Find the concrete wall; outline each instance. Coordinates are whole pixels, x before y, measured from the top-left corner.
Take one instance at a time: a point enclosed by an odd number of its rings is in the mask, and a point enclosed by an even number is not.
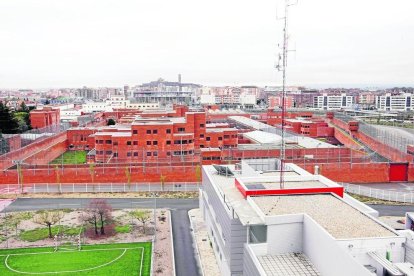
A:
[[[354,259],[346,251],[339,247],[334,238],[330,236],[327,232],[312,219],[305,214],[303,224],[304,224],[303,239],[304,242],[303,251],[308,257],[322,275],[349,276],[349,275],[368,276],[372,276],[372,274]]]
[[[245,247],[244,254],[243,271],[243,275],[246,276],[265,276],[266,274],[259,262],[259,261],[256,256],[264,255],[267,254],[267,245],[265,244],[246,244]]]
[[[302,252],[303,248],[302,247],[303,242],[302,238],[303,227],[303,223],[299,222],[295,222],[291,223],[272,225],[268,225],[267,242],[269,246],[268,249],[268,254],[278,254],[287,253]]]

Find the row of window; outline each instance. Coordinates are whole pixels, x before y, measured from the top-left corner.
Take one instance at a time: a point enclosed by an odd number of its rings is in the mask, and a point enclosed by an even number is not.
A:
[[[174,140],[174,144],[176,145],[185,144],[192,144],[193,142],[193,140],[191,139],[189,140]],[[148,141],[147,140],[146,145],[150,146],[151,145],[158,145],[158,141]],[[119,145],[118,144],[118,141],[114,141],[113,144],[111,140],[105,140],[105,144],[111,144],[111,143],[115,146]],[[126,145],[132,146],[130,145],[138,145],[138,141],[128,141],[127,140]],[[96,144],[103,144],[104,142],[104,140],[96,140]],[[171,141],[167,139],[166,144],[167,145],[171,145]]]
[[[175,156],[187,155],[191,155],[195,152],[191,150],[189,151],[181,151],[167,152],[167,156],[171,156],[171,152]],[[112,151],[96,151],[96,155],[111,155],[112,153]],[[137,151],[133,152],[127,152],[127,157],[137,157],[139,156],[139,152],[135,152]],[[158,152],[157,151],[151,152],[148,151],[144,154],[147,156],[152,156],[156,157],[158,156]],[[114,152],[113,155],[113,157],[118,157],[118,152]]]
[[[213,157],[208,156],[207,157],[203,157],[203,160],[219,160],[222,158],[215,156],[211,156]]]

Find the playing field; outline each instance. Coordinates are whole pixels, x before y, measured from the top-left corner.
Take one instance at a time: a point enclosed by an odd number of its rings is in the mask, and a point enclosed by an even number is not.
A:
[[[0,250],[0,275],[17,275],[21,274],[32,275],[112,275],[150,275],[151,257],[151,243],[126,243],[121,244],[86,245],[79,251],[69,251],[59,250],[55,253],[53,248],[50,247],[38,248],[10,249]]]
[[[67,151],[49,163],[52,164],[82,164],[86,163],[86,151]]]

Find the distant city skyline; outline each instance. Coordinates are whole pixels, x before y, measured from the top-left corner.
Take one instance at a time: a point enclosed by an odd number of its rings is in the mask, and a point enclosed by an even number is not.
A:
[[[126,84],[133,85],[161,78],[174,81],[181,72],[183,81],[215,86],[225,85],[234,86],[246,85],[269,86],[280,85],[280,76],[274,68],[278,55],[277,44],[281,42],[281,21],[276,21],[276,11],[281,15],[283,1],[263,0],[259,2],[230,0],[226,1],[213,0],[201,3],[188,0],[162,1],[110,0],[105,2],[94,0],[57,0],[6,0],[0,2],[0,89],[20,89],[73,88],[85,86],[102,87],[120,87]],[[393,3],[384,0],[346,1],[301,1],[290,10],[290,48],[297,50],[289,55],[288,85],[314,88],[337,87],[350,88],[414,86],[414,34],[413,1],[403,0]]]

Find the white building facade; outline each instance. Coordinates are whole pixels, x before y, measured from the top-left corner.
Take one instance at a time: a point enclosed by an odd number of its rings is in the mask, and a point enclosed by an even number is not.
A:
[[[388,94],[380,96],[376,96],[375,101],[376,107],[378,110],[389,111],[410,111],[414,110],[414,95],[409,93],[405,93],[397,95],[391,95],[389,92]]]
[[[314,101],[313,105],[314,109],[327,110],[351,109],[354,106],[355,102],[354,96],[347,96],[346,94],[336,95],[332,95],[324,94],[319,96],[315,96],[313,99]]]

